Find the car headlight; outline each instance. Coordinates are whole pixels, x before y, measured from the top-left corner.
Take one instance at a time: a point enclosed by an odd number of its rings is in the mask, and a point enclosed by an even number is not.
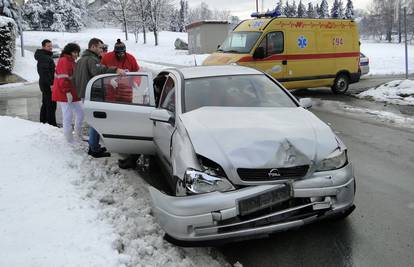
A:
[[[187,190],[191,193],[196,194],[207,193],[217,191],[223,192],[233,190],[235,189],[233,185],[229,182],[227,178],[223,177],[219,177],[213,176],[205,172],[200,171],[193,169],[187,169],[185,173],[185,186]]]
[[[317,171],[324,171],[333,170],[341,168],[347,164],[348,162],[347,151],[345,150],[338,149],[336,150],[330,155],[325,159],[321,161],[317,169]]]

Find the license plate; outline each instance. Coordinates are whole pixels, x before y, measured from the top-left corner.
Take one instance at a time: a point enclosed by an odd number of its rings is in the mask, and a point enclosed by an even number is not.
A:
[[[279,188],[268,191],[255,196],[242,199],[238,202],[240,215],[246,215],[254,212],[274,205],[285,201],[291,198],[291,185],[285,185]]]

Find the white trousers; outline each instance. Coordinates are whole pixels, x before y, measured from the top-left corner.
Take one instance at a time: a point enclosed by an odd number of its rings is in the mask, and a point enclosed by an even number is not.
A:
[[[63,127],[64,135],[67,141],[69,142],[73,142],[72,125],[73,114],[75,113],[75,128],[74,126],[76,136],[81,139],[82,133],[82,125],[84,117],[83,107],[82,106],[82,101],[78,101],[76,102],[69,103],[65,102],[58,102],[61,107],[63,120]]]

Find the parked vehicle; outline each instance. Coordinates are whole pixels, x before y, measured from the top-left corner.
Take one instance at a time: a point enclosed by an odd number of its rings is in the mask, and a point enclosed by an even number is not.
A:
[[[360,50],[359,43],[359,36],[356,22],[352,20],[322,19],[313,19],[277,17],[277,14],[270,13],[268,14],[255,14],[256,19],[251,19],[241,22],[227,38],[217,51],[205,59],[203,65],[235,64],[252,67],[267,73],[283,84],[286,88],[291,89],[322,87],[331,87],[334,93],[346,93],[350,83],[358,82],[360,76],[358,63]]]
[[[365,55],[362,53],[360,53],[360,61],[359,65],[361,76],[369,73],[369,58]]]
[[[331,128],[306,109],[312,105],[309,99],[298,100],[273,78],[257,70],[240,66],[202,66],[163,70],[153,81],[150,74],[140,73],[129,73],[123,77],[107,74],[95,77],[88,83],[84,105],[86,121],[99,132],[108,150],[112,152],[155,155],[167,174],[172,193],[163,192],[150,186],[154,214],[170,239],[179,242],[205,241],[242,238],[267,234],[300,226],[332,216],[344,218],[354,210],[355,179],[352,166],[348,158],[347,148]],[[120,83],[130,84],[133,92],[133,103],[105,101],[105,92]]]
[[[52,50],[52,54],[53,52],[52,57],[55,58],[59,58],[61,54],[62,51],[58,44],[53,44],[52,47],[53,47]]]

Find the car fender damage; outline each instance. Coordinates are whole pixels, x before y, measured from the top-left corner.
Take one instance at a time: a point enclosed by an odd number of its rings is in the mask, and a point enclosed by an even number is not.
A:
[[[285,208],[279,209],[275,208],[265,213],[258,212],[247,216],[241,216],[238,204],[240,200],[260,195],[270,190],[274,190],[283,186],[283,184],[275,185],[263,185],[245,188],[224,193],[216,192],[206,194],[177,197],[167,195],[150,186],[149,190],[153,203],[153,209],[161,225],[172,238],[185,241],[202,241],[241,237],[241,236],[266,234],[310,223],[328,217],[342,214],[353,207],[355,181],[353,177],[353,167],[349,164],[343,168],[334,172],[319,173],[309,179],[298,181],[292,183],[293,195],[294,199],[303,199],[295,204]]]

